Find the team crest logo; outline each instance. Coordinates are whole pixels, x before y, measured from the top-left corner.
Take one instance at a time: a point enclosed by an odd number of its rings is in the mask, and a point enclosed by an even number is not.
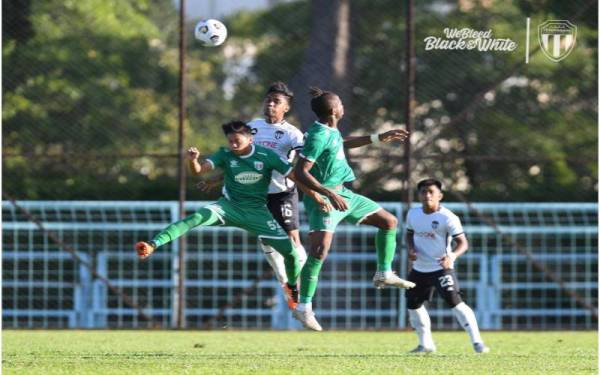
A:
[[[262,170],[264,166],[263,162],[257,161],[254,162],[255,169],[260,171],[261,170]]]
[[[330,217],[324,217],[323,220],[323,225],[327,226],[331,225],[332,221]]]
[[[230,163],[230,167],[238,167],[239,165],[238,161],[236,160],[231,160]]]
[[[434,220],[435,221],[432,221],[431,225],[433,229],[437,229],[439,225],[439,222]]]
[[[280,130],[277,130],[274,135],[275,139],[277,139],[278,140],[282,138],[284,134],[284,132]]]
[[[558,62],[567,57],[573,49],[575,45],[577,32],[577,27],[568,21],[564,20],[548,20],[538,26],[538,39],[543,52],[551,61]]]

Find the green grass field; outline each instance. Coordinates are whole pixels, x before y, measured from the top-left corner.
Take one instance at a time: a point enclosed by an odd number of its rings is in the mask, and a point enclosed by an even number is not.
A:
[[[598,374],[598,337],[596,332],[483,332],[484,339],[493,352],[480,356],[473,352],[465,332],[433,332],[439,352],[431,355],[412,355],[406,353],[416,345],[416,337],[413,332],[329,332],[197,331],[90,331],[72,330],[46,331],[4,330],[2,340],[3,374],[277,374],[465,374]]]

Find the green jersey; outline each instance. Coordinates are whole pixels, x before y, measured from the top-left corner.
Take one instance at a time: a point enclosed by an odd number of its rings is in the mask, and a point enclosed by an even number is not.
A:
[[[305,135],[305,142],[300,156],[314,163],[310,171],[311,175],[315,177],[320,184],[326,187],[334,187],[342,184],[346,182],[355,180],[355,176],[346,159],[343,146],[343,139],[339,131],[319,122],[315,122]]]
[[[224,172],[224,186],[223,193],[225,197],[234,204],[243,207],[261,207],[266,205],[268,190],[269,185],[271,181],[271,173],[274,170],[286,176],[290,173],[292,168],[288,162],[280,157],[273,151],[264,147],[256,145],[252,145],[251,152],[247,155],[239,156],[233,153],[230,149],[222,147],[214,154],[206,160],[212,164],[213,168],[221,168]]]

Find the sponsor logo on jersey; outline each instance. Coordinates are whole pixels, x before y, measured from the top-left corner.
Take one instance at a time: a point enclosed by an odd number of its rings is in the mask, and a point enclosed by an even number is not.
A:
[[[231,168],[238,167],[239,165],[238,161],[236,160],[230,160],[230,166]]]
[[[234,176],[234,180],[240,184],[249,185],[253,184],[259,181],[263,178],[263,175],[255,172],[243,172]]]
[[[437,229],[439,225],[439,222],[434,220],[435,221],[432,221],[431,225],[433,229]]]
[[[415,232],[415,235],[419,237],[429,238],[431,239],[435,239],[435,233],[433,232]]]
[[[279,130],[275,131],[274,135],[275,139],[279,139],[278,140],[282,138],[285,133],[283,131]]]
[[[260,171],[261,170],[262,170],[264,166],[263,162],[259,161],[255,161],[254,164],[255,169]]]

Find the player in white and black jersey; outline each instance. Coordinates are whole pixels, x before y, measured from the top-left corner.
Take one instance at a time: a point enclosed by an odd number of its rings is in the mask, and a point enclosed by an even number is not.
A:
[[[254,119],[247,124],[254,129],[254,143],[273,150],[281,157],[291,163],[294,159],[297,151],[303,147],[304,141],[304,135],[300,130],[286,121],[285,117],[291,108],[294,94],[284,82],[275,82],[268,88],[263,101],[263,110],[264,118]],[[295,246],[302,266],[306,260],[306,252],[300,240],[299,229],[298,192],[294,183],[289,179],[275,172],[270,183],[267,205],[273,216],[288,234]],[[273,269],[279,282],[284,286],[287,281],[283,257],[271,247],[261,243],[262,248],[269,263]]]
[[[441,181],[433,179],[427,179],[419,182],[417,188],[422,206],[410,209],[407,215],[407,243],[409,259],[413,261],[412,269],[408,276],[408,280],[415,283],[416,287],[406,290],[407,306],[411,325],[415,329],[419,339],[419,345],[411,352],[416,353],[436,352],[436,347],[432,338],[430,318],[423,303],[431,300],[433,293],[435,289],[452,309],[459,323],[468,333],[476,353],[485,353],[489,351],[482,340],[473,310],[467,305],[463,301],[454,269],[454,261],[468,250],[468,243],[459,218],[449,210],[439,204],[443,197]],[[454,240],[455,246],[451,247]]]

